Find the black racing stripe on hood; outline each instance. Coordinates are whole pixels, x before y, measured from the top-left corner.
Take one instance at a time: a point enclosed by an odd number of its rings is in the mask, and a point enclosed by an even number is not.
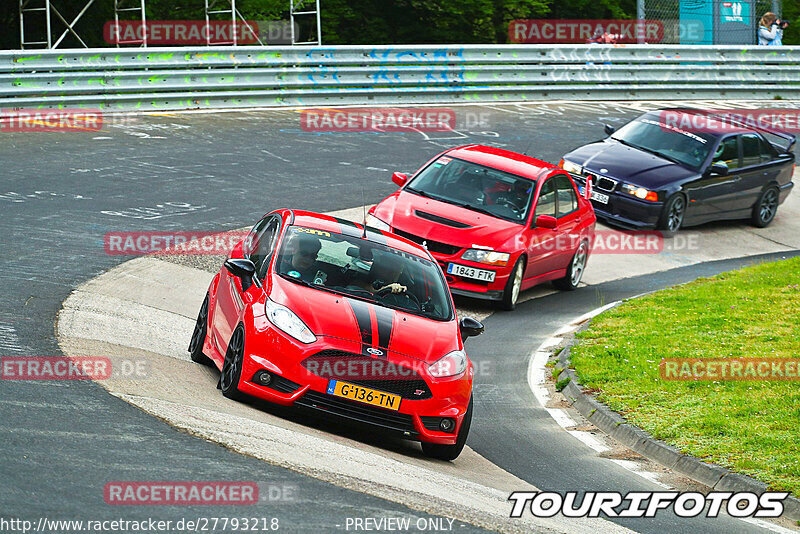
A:
[[[388,309],[376,306],[372,306],[376,314],[378,333],[378,346],[386,352],[388,351],[393,331],[394,312]]]
[[[370,346],[372,345],[372,329],[370,311],[370,305],[359,300],[347,298],[347,301],[354,313],[359,329],[363,345]]]

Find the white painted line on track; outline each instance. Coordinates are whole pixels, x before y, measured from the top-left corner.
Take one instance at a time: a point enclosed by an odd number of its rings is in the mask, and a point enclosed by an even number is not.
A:
[[[616,301],[591,311],[581,316],[568,324],[575,325],[580,325],[585,322],[600,314],[609,309],[617,305],[621,301]]]
[[[660,486],[666,489],[674,489],[670,486],[659,481],[658,474],[645,470],[640,463],[631,460],[615,459],[610,459],[611,461],[651,482]]]
[[[551,408],[545,408],[551,416],[562,428],[566,429],[573,428],[577,426],[577,424],[564,410]]]
[[[603,443],[591,433],[585,431],[567,430],[568,433],[592,449],[599,453],[603,453],[611,449]]]

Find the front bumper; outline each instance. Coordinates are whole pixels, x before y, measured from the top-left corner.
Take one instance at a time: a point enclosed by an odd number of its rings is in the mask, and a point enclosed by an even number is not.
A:
[[[356,356],[361,354],[361,343],[333,337],[319,336],[316,342],[306,345],[296,341],[269,325],[262,331],[248,333],[246,349],[239,388],[242,392],[264,400],[287,406],[293,405],[379,428],[383,431],[398,434],[407,439],[450,445],[454,444],[472,393],[472,366],[456,378],[438,379],[422,375],[431,394],[429,398],[420,399],[402,398],[399,409],[395,411],[328,394],[327,389],[331,376],[319,376],[300,363],[324,351],[338,351]],[[452,433],[425,429],[422,418],[447,417],[457,420]],[[379,362],[420,370],[420,362],[391,352]],[[256,376],[262,369],[279,378],[265,386],[255,382]],[[358,383],[357,375],[353,379],[338,375],[336,379]],[[370,385],[374,390],[380,388]]]
[[[599,219],[617,226],[635,230],[650,230],[656,228],[663,209],[663,202],[647,202],[616,192],[602,192],[610,197],[608,204],[603,204],[595,200],[591,201],[596,215]]]

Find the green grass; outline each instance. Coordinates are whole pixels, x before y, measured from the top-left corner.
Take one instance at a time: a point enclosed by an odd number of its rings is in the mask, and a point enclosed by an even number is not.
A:
[[[670,357],[800,357],[800,257],[778,262],[758,265],[668,289],[626,303],[595,318],[590,329],[577,335],[582,342],[571,350],[572,362],[583,386],[597,392],[599,399],[653,436],[673,444],[684,452],[757,478],[776,490],[789,491],[800,497],[800,382],[737,381],[717,382],[682,382],[661,380],[658,367],[660,359]]]

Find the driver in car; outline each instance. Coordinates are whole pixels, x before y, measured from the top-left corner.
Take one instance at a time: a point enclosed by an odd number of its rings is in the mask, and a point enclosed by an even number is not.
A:
[[[321,248],[320,240],[314,236],[306,234],[295,234],[292,238],[291,242],[287,244],[287,248],[282,261],[281,272],[293,277],[309,282],[319,283],[316,280],[322,272],[318,270],[317,259],[318,254]]]
[[[525,180],[516,180],[509,191],[498,195],[496,202],[499,204],[505,204],[519,212],[523,212],[526,208],[529,200],[531,191],[533,186],[533,182]]]
[[[403,264],[395,258],[393,254],[374,250],[374,259],[368,275],[366,279],[362,279],[357,285],[373,294],[379,293],[385,290],[390,290],[390,293],[395,294],[406,293],[407,287],[398,283],[398,281],[403,271]]]

